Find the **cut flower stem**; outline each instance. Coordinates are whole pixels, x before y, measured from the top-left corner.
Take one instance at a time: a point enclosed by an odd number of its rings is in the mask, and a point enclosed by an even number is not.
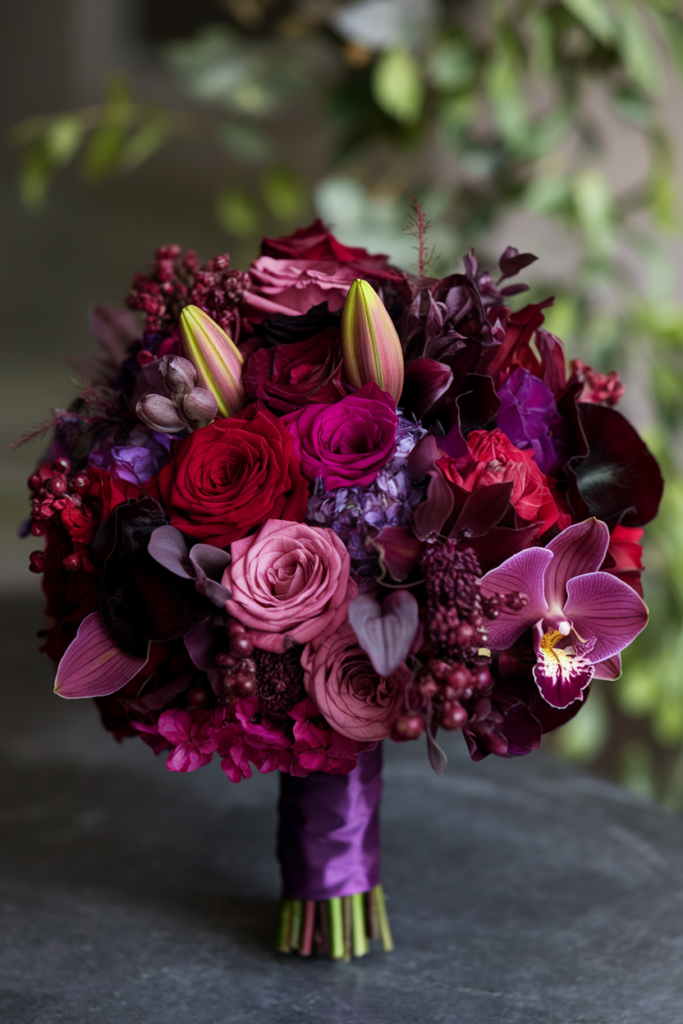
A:
[[[371,950],[371,941],[380,939],[385,952],[391,952],[394,947],[386,909],[382,886],[378,885],[369,891],[323,900],[298,900],[285,898],[281,899],[276,948],[279,953],[297,953],[302,956],[309,956],[314,951],[335,960],[347,961],[367,955]]]

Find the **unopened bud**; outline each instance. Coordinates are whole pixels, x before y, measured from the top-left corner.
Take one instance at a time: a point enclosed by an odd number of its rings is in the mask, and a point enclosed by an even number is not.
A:
[[[146,394],[137,404],[136,412],[141,421],[153,430],[164,433],[176,433],[187,428],[187,424],[170,398],[154,393]]]
[[[211,392],[203,388],[195,387],[182,399],[182,409],[191,426],[195,428],[204,426],[212,422],[216,417],[218,410],[217,401]]]
[[[197,372],[192,362],[181,356],[164,356],[159,362],[161,371],[166,385],[173,394],[182,395],[189,393],[197,383]]]
[[[373,382],[392,396],[394,402],[398,403],[403,389],[404,373],[404,360],[400,341],[393,323],[383,303],[370,284],[357,278],[351,285],[343,311],[341,323],[341,339],[344,368],[349,381],[356,389]]]
[[[241,379],[243,359],[238,349],[222,328],[198,306],[188,305],[182,310],[180,318],[180,329],[185,354],[196,369],[200,385],[214,394],[220,415],[227,417],[240,411],[246,402]]]

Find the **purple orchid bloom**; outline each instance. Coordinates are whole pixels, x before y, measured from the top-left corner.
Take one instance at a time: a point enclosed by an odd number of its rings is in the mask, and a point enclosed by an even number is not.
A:
[[[510,647],[528,627],[532,627],[537,661],[532,673],[542,696],[552,707],[563,708],[583,697],[583,692],[593,678],[616,679],[621,673],[620,653],[647,625],[648,611],[643,601],[627,584],[608,573],[597,571],[604,560],[609,542],[609,532],[605,523],[593,518],[567,528],[544,548],[534,547],[515,554],[482,578],[481,589],[484,596],[512,595],[508,604],[502,603],[499,616],[487,626],[489,648],[502,651]],[[519,594],[527,600],[522,608]]]

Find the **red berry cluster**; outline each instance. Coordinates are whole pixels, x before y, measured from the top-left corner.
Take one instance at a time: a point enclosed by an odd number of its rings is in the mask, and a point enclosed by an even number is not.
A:
[[[61,457],[50,463],[45,463],[28,479],[28,485],[32,493],[30,533],[36,537],[44,536],[48,529],[50,523],[55,517],[60,518],[62,513],[79,510],[81,517],[85,520],[92,518],[91,510],[83,503],[83,495],[87,493],[90,483],[87,475],[81,473],[71,474],[71,464],[69,458]],[[72,552],[64,557],[62,565],[69,571],[77,571],[82,568],[92,568],[86,555]],[[44,572],[45,558],[43,551],[36,550],[29,555],[30,570],[37,573]]]
[[[181,309],[188,304],[197,305],[230,333],[234,328],[236,308],[242,300],[244,292],[251,287],[248,273],[230,269],[230,257],[226,253],[209,261],[202,266],[194,249],[183,252],[178,244],[158,247],[153,261],[147,272],[136,274],[126,301],[129,308],[146,312],[146,331],[150,333],[170,333],[176,328]]]

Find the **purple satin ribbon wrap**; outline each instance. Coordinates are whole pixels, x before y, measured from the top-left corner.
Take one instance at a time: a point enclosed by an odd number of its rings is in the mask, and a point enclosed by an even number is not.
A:
[[[356,769],[345,775],[334,775],[316,771],[303,778],[281,773],[277,854],[281,866],[284,898],[301,900],[323,900],[368,891],[380,883],[379,807],[382,787],[382,746],[379,742],[374,750],[360,752]]]

